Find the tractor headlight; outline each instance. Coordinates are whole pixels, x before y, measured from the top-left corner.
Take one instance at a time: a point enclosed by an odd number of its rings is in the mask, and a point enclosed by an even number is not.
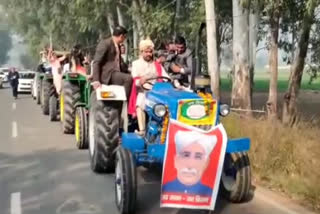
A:
[[[166,112],[166,108],[165,105],[161,104],[156,104],[153,108],[154,113],[157,117],[161,117],[165,116]]]
[[[223,105],[220,105],[220,112],[219,112],[221,116],[225,117],[226,116],[230,113],[230,109],[229,105],[225,104],[221,104]]]

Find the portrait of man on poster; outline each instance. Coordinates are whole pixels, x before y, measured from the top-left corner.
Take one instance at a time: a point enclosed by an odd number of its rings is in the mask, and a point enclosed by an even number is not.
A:
[[[176,152],[174,158],[174,166],[177,172],[176,179],[163,185],[162,188],[162,193],[177,193],[195,195],[208,196],[212,196],[212,188],[201,183],[201,179],[203,174],[207,168],[210,161],[210,155],[214,148],[217,143],[217,136],[210,136],[199,132],[193,131],[184,131],[178,130],[174,136]]]

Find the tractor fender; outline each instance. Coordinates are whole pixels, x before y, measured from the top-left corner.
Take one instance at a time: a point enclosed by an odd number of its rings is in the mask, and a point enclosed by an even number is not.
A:
[[[145,150],[145,144],[144,139],[140,136],[134,133],[123,133],[122,136],[122,141],[121,145],[122,147],[127,149],[133,153],[131,154],[134,154],[141,151]]]
[[[248,138],[240,138],[236,139],[228,139],[226,151],[226,153],[233,153],[244,152],[249,151],[250,147],[250,139]]]

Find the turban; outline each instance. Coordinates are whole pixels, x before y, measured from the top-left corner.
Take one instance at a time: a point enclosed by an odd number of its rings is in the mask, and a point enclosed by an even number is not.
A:
[[[154,49],[154,43],[149,39],[145,39],[147,40],[141,40],[139,46],[140,51],[143,51],[150,48],[153,49]]]
[[[208,157],[214,148],[217,142],[217,138],[218,137],[210,135],[212,136],[207,135],[194,131],[178,131],[175,136],[175,140],[176,150],[177,153],[180,153],[183,148],[188,146],[194,143],[196,143],[202,146],[202,147],[206,153],[206,157]]]

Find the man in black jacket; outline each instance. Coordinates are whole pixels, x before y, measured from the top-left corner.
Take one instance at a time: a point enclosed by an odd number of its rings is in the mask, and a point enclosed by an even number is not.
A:
[[[15,68],[11,68],[9,72],[8,77],[11,87],[12,87],[13,96],[16,100],[18,97],[18,90],[19,78],[19,74]]]

